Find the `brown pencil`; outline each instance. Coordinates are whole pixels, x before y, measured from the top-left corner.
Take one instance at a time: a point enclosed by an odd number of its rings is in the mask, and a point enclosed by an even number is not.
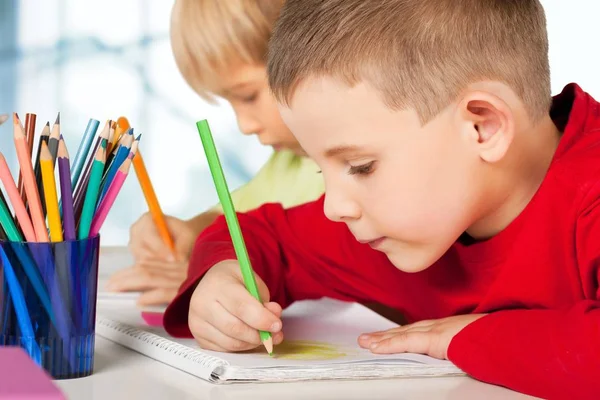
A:
[[[30,157],[32,156],[34,140],[35,132],[36,118],[36,114],[26,113],[25,125],[26,139],[27,140]],[[26,203],[26,194],[23,185],[23,181],[21,171],[19,171],[18,180],[18,187],[19,193],[23,202]]]

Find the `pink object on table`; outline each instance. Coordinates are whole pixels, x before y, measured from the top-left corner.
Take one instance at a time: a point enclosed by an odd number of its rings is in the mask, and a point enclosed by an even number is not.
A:
[[[0,400],[67,400],[64,396],[54,384],[48,374],[31,360],[24,350],[18,347],[0,347]]]
[[[146,323],[150,326],[161,327],[163,326],[163,318],[164,314],[160,312],[147,312],[147,311],[141,313],[142,317]]]

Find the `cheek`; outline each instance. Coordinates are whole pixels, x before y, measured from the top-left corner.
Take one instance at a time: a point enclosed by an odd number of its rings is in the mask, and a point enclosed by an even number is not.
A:
[[[389,171],[378,178],[378,187],[373,187],[369,189],[370,202],[378,205],[372,209],[385,232],[381,232],[399,240],[411,243],[423,243],[446,242],[459,236],[466,227],[466,210],[468,210],[468,186],[461,177],[462,169],[445,167],[432,160],[414,160],[409,166],[406,158],[404,162],[399,162]],[[395,171],[411,171],[411,173],[399,173]]]

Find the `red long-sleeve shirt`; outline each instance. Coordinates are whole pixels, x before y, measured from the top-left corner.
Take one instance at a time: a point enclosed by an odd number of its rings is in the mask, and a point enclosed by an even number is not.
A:
[[[272,299],[284,307],[296,300],[319,298],[325,296],[347,301],[376,302],[399,309],[410,322],[470,313],[490,313],[465,328],[452,340],[448,353],[450,360],[474,378],[544,398],[600,398],[600,105],[575,85],[569,85],[554,101],[551,114],[558,127],[564,132],[546,177],[529,205],[507,228],[491,239],[470,244],[457,242],[429,269],[416,273],[405,273],[394,267],[384,254],[356,241],[344,224],[328,221],[323,212],[323,199],[287,210],[276,204],[266,205],[252,212],[238,215],[254,269],[269,287]],[[221,218],[198,237],[191,260],[188,279],[165,314],[165,327],[175,336],[190,336],[187,321],[189,302],[195,284],[207,270],[217,262],[235,257],[225,221]]]

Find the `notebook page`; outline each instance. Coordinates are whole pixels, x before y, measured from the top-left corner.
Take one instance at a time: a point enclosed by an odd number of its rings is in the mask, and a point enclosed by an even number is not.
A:
[[[416,363],[444,367],[453,366],[450,362],[416,354],[375,355],[357,345],[357,338],[362,333],[388,329],[396,325],[363,306],[351,303],[346,303],[328,299],[297,302],[284,312],[284,344],[275,347],[274,356],[270,357],[262,347],[248,353],[221,353],[202,350],[193,339],[178,339],[169,337],[162,328],[146,326],[138,311],[119,307],[107,308],[107,304],[99,303],[99,313],[104,316],[141,329],[203,353],[222,360],[232,367],[245,368],[264,368],[307,367],[372,362],[383,364]]]

